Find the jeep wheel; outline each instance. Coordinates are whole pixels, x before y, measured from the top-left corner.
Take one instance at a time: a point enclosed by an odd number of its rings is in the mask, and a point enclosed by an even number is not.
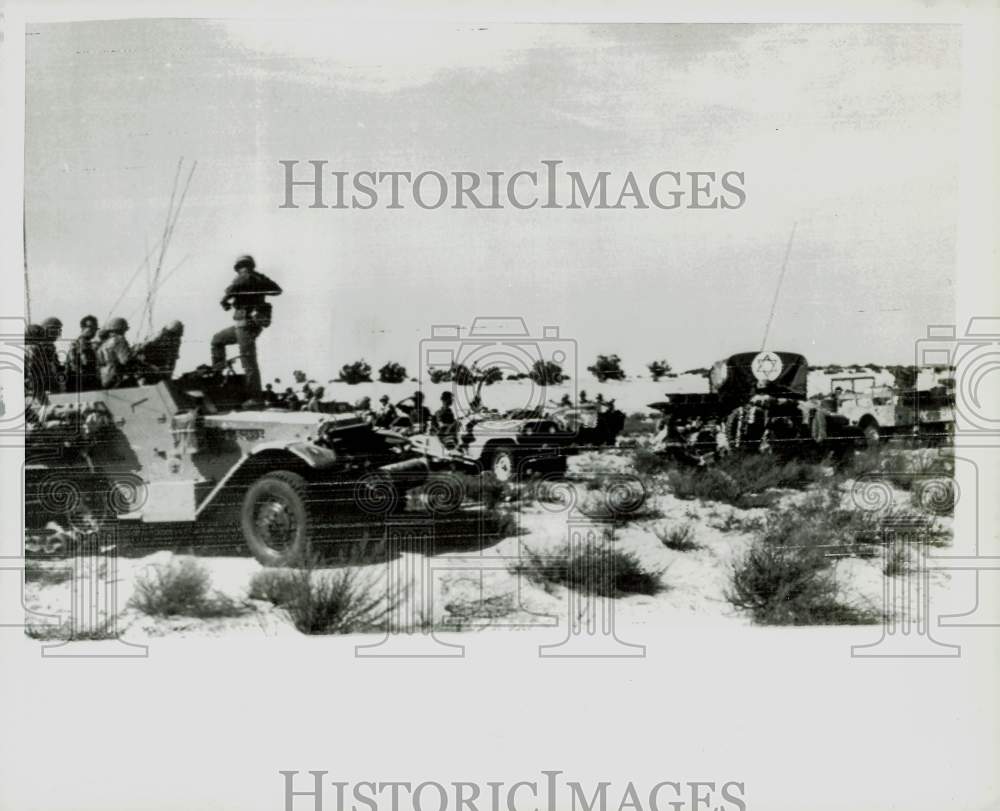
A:
[[[502,483],[513,481],[517,478],[517,459],[513,449],[509,447],[504,447],[494,451],[491,455],[490,460],[490,468],[495,478]]]
[[[874,422],[869,422],[863,429],[862,433],[866,446],[870,449],[874,449],[879,447],[881,437],[880,434],[878,424]]]
[[[279,566],[304,561],[308,553],[310,521],[305,480],[297,474],[287,471],[278,471],[264,475],[251,484],[244,496],[241,511],[241,527],[248,546],[258,561],[267,566]]]

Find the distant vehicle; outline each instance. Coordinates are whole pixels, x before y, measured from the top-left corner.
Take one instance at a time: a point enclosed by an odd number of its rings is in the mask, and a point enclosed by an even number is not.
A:
[[[830,395],[822,401],[825,407],[847,420],[850,427],[859,433],[869,447],[878,446],[883,439],[893,436],[906,436],[924,440],[944,441],[952,434],[954,425],[954,390],[943,385],[924,390],[898,390],[891,386],[877,385],[874,377],[865,374],[832,378]]]
[[[334,414],[294,411],[238,409],[248,396],[241,375],[202,371],[152,385],[49,395],[47,403],[36,407],[26,433],[26,510],[28,521],[48,521],[61,509],[72,524],[84,514],[104,520],[192,524],[234,514],[251,553],[265,565],[281,565],[302,558],[323,526],[364,496],[365,481],[377,488],[412,487],[423,481],[427,460],[416,454],[404,436],[376,430],[354,413]]]
[[[803,355],[787,352],[760,351],[737,354],[713,364],[709,374],[710,392],[669,394],[666,399],[648,406],[662,413],[660,430],[653,442],[653,450],[702,466],[731,451],[773,452],[793,455],[818,446],[841,450],[851,440],[846,418],[830,412],[821,405],[808,401],[806,384],[808,365]]]
[[[430,457],[432,470],[449,467],[470,472],[490,472],[501,482],[515,481],[535,473],[560,473],[566,470],[568,450],[573,437],[565,433],[555,421],[546,417],[515,417],[495,415],[485,411],[482,416],[473,415],[460,421],[454,443],[448,445],[433,433],[410,436],[415,448]]]
[[[456,433],[445,442],[432,432],[410,436],[415,446],[431,459],[434,465],[464,469],[471,472],[490,472],[501,482],[514,481],[536,474],[565,473],[568,456],[586,447],[613,445],[624,425],[625,415],[614,407],[614,401],[563,406],[511,410],[503,414],[480,406],[483,384],[481,380],[470,402],[476,403],[478,409],[460,419]],[[407,425],[409,418],[400,418]]]
[[[624,413],[616,408],[613,400],[607,402],[592,402],[573,405],[558,406],[547,415],[558,424],[562,432],[574,435],[573,446],[578,448],[583,447],[591,447],[614,446],[618,436],[624,428],[626,418]]]

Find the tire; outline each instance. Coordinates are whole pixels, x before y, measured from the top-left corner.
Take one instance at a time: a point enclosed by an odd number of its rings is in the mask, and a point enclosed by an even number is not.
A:
[[[866,424],[862,430],[862,434],[866,445],[869,449],[876,449],[880,446],[881,437],[878,424],[873,421]]]
[[[276,471],[262,476],[250,485],[243,497],[240,514],[242,533],[253,556],[265,566],[280,566],[302,562],[307,558],[309,550],[309,534],[312,524],[307,494],[307,483],[303,477],[290,471]]]
[[[490,456],[490,469],[496,479],[502,483],[510,482],[516,480],[518,475],[518,461],[517,456],[512,446],[504,446],[492,452]]]

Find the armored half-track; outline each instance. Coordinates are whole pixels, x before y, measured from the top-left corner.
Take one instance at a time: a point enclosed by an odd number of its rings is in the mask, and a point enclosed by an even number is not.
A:
[[[735,451],[768,452],[795,455],[819,448],[842,450],[853,441],[847,419],[807,399],[808,363],[802,355],[788,352],[763,351],[740,353],[715,363],[709,371],[709,392],[668,394],[665,400],[649,404],[650,408],[661,412],[660,430],[654,440],[654,450],[693,464],[706,464],[726,453]]]
[[[247,393],[238,376],[188,375],[153,385],[48,395],[46,402],[33,408],[26,438],[26,521],[41,525],[49,521],[89,519],[180,525],[217,521],[237,523],[251,552],[264,564],[277,565],[303,558],[312,539],[333,535],[344,511],[362,512],[369,504],[390,506],[405,503],[405,490],[423,481],[428,461],[413,451],[408,439],[392,432],[375,430],[359,415],[239,408]]]

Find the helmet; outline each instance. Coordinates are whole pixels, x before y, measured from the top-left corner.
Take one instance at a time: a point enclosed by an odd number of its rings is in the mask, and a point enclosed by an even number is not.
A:
[[[97,317],[93,315],[86,315],[80,320],[79,324],[80,328],[85,328],[89,326],[93,326],[96,330],[99,324]]]
[[[451,402],[453,399],[453,395],[451,391],[446,390],[441,393],[440,399],[444,402]]]
[[[129,325],[125,319],[120,317],[115,317],[106,322],[105,329],[110,333],[124,333],[129,329]]]
[[[26,341],[36,341],[45,337],[45,331],[42,326],[35,324],[28,324],[25,331],[25,337]]]
[[[234,270],[238,270],[245,267],[251,270],[255,268],[255,261],[253,257],[249,255],[240,255],[234,263]]]
[[[416,402],[422,402],[424,398],[423,393],[419,390],[414,393],[412,399]]]
[[[379,402],[385,403],[389,403],[390,399],[388,395],[383,394],[379,399]]]
[[[184,328],[182,323],[178,320],[173,320],[164,327],[164,331],[171,334],[175,334],[179,335],[183,334]]]
[[[52,330],[61,330],[63,326],[61,320],[55,317],[49,317],[42,322],[41,326],[46,333]]]

